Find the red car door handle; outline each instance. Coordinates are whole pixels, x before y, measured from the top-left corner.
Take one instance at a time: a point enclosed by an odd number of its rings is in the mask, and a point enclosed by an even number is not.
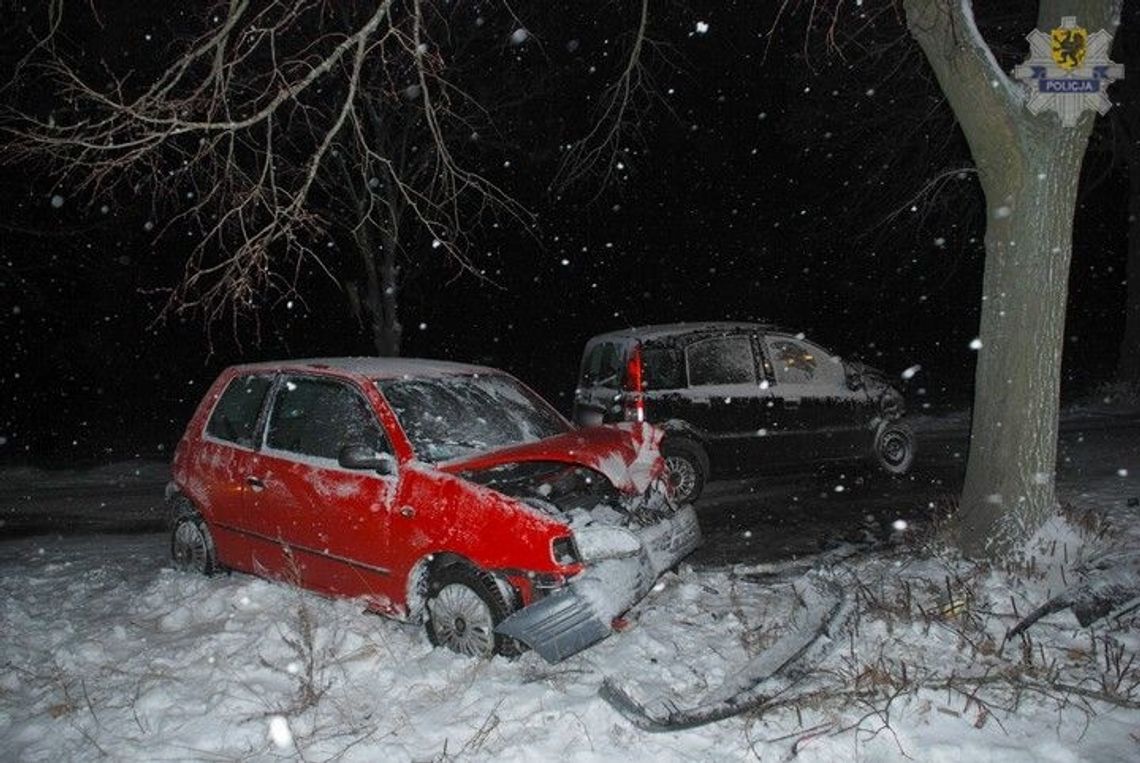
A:
[[[400,515],[406,518],[411,518],[415,516],[415,511],[412,507],[408,506],[402,506],[399,511]]]
[[[260,478],[253,476],[247,476],[246,479],[247,484],[256,491],[260,491],[265,487],[264,482]]]

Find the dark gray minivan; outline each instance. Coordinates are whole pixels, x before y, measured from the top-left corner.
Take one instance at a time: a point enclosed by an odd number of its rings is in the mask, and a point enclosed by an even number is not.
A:
[[[574,419],[580,426],[617,421],[648,421],[666,430],[663,450],[678,500],[695,501],[707,480],[760,471],[767,468],[854,458],[870,458],[890,474],[904,474],[913,464],[916,446],[913,432],[902,420],[905,400],[882,373],[858,363],[848,362],[803,337],[765,324],[716,322],[644,326],[595,336],[586,344],[574,399]]]

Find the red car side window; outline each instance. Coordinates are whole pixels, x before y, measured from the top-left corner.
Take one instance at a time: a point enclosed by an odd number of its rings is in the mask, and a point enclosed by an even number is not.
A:
[[[264,376],[244,376],[233,379],[219,399],[206,426],[206,431],[210,436],[248,447],[253,447],[254,432],[260,411],[272,379]]]
[[[333,460],[337,459],[341,449],[348,445],[364,445],[377,452],[391,452],[378,422],[360,394],[345,384],[334,380],[302,377],[294,377],[285,380],[277,392],[269,421],[267,444],[270,448]]]

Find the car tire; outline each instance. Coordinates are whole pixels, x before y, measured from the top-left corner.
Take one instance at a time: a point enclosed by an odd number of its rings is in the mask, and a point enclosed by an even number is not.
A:
[[[171,557],[176,568],[209,576],[219,571],[214,541],[208,527],[199,512],[183,499],[176,504],[171,534]]]
[[[708,460],[702,448],[694,442],[684,438],[666,437],[661,450],[665,461],[670,483],[673,489],[673,499],[680,504],[695,502],[703,490],[708,475]]]
[[[902,475],[907,473],[913,465],[916,452],[916,441],[912,429],[901,420],[882,422],[876,433],[873,448],[873,455],[876,462],[881,469],[891,475]]]
[[[522,650],[518,642],[495,633],[494,628],[513,611],[514,607],[506,601],[501,590],[490,574],[462,563],[456,563],[444,567],[432,573],[429,583],[424,615],[426,633],[431,644],[448,648],[460,654],[485,659],[497,653],[506,656],[516,656]]]

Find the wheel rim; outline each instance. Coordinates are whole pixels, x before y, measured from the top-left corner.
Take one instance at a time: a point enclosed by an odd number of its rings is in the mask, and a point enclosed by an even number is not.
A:
[[[665,461],[675,498],[680,501],[688,499],[692,494],[695,488],[697,480],[697,473],[694,464],[686,458],[679,456],[668,456]]]
[[[898,466],[905,462],[909,448],[908,442],[906,436],[899,432],[886,432],[881,441],[880,450],[883,460],[888,464],[892,466]]]
[[[494,622],[490,608],[477,593],[467,586],[459,584],[448,584],[429,603],[432,627],[438,643],[460,653],[472,656],[490,656],[494,650]]]
[[[200,527],[194,521],[183,521],[175,529],[172,548],[173,556],[176,566],[182,569],[191,569],[199,571],[205,571],[208,558],[208,546],[206,538]]]

